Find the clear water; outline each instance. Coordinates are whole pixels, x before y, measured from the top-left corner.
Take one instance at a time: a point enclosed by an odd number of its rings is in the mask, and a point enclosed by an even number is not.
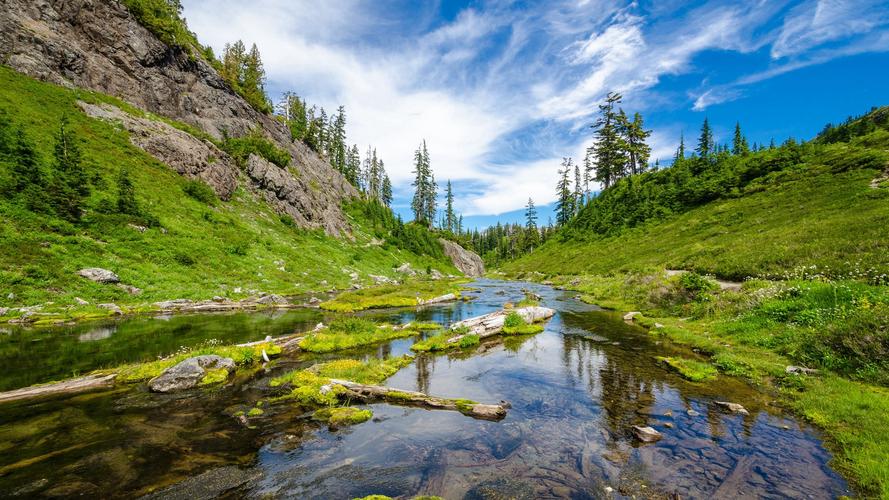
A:
[[[520,299],[525,286],[544,296],[543,303],[559,311],[542,334],[487,342],[474,351],[421,357],[385,382],[388,386],[486,402],[509,401],[513,408],[502,422],[475,421],[458,413],[373,404],[374,420],[334,433],[307,420],[300,410],[284,405],[269,407],[254,429],[245,429],[229,415],[263,397],[268,378],[287,369],[310,365],[319,357],[300,356],[281,361],[273,371],[216,391],[169,396],[150,394],[141,389],[124,389],[63,399],[0,406],[0,487],[1,495],[131,497],[158,490],[163,496],[345,499],[373,494],[396,496],[439,495],[448,498],[563,498],[639,497],[726,498],[751,497],[830,498],[849,493],[846,483],[827,464],[830,458],[816,432],[772,404],[772,399],[731,378],[695,385],[657,366],[654,355],[694,355],[676,347],[664,344],[612,314],[574,300],[569,293],[537,285],[481,280],[477,300],[425,308],[418,311],[394,310],[369,314],[382,321],[433,320],[446,323],[500,309],[503,303]],[[230,316],[204,315],[175,318],[191,327],[192,339],[217,338]],[[264,327],[226,337],[237,340],[261,338],[277,329],[291,331],[299,322],[285,315],[256,322]],[[383,356],[408,352],[410,338],[335,357]],[[658,443],[641,445],[632,439],[632,425],[650,425],[665,434]],[[749,416],[726,414],[712,403],[718,400],[736,401],[751,411]],[[159,338],[179,338],[175,330],[153,332]],[[167,340],[154,340],[152,356]],[[304,322],[314,325],[317,315]]]

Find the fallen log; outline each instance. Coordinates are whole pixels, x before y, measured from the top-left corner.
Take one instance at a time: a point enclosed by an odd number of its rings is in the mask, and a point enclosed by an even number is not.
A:
[[[481,339],[496,335],[502,331],[506,317],[511,313],[516,313],[527,323],[533,323],[551,318],[555,313],[554,309],[538,306],[531,306],[499,311],[481,316],[468,319],[454,323],[450,328],[451,330],[468,329],[468,333],[455,336],[447,340],[448,343],[457,343],[466,335],[472,334],[477,336]]]
[[[0,403],[52,395],[76,393],[105,388],[112,387],[118,374],[114,373],[108,374],[94,374],[58,382],[27,387],[6,392],[0,393]]]
[[[417,300],[418,305],[426,305],[444,302],[456,300],[457,299],[457,295],[453,293],[449,293],[444,295],[431,298],[425,300],[418,297]]]
[[[262,340],[239,344],[235,345],[238,347],[250,347],[267,343],[271,343],[281,347],[283,352],[291,352],[299,350],[299,343],[305,338],[303,334],[299,333],[273,337],[268,336]]]
[[[502,401],[498,404],[485,404],[463,399],[455,399],[432,396],[419,392],[403,390],[382,386],[360,384],[344,380],[331,379],[330,382],[344,387],[348,390],[347,396],[366,402],[383,400],[391,404],[418,406],[431,409],[457,411],[473,418],[496,421],[504,418],[510,405]]]

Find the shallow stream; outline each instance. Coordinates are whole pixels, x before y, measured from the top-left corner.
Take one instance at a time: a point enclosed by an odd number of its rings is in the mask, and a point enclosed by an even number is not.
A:
[[[287,370],[311,365],[321,357],[304,355],[278,360],[273,370],[222,388],[175,395],[156,395],[137,387],[0,406],[0,496],[45,496],[136,497],[156,491],[159,497],[188,498],[236,497],[348,499],[373,494],[396,496],[438,495],[448,499],[641,497],[646,498],[727,498],[750,497],[831,498],[850,493],[844,480],[827,465],[831,455],[821,446],[819,434],[775,405],[773,399],[730,377],[707,383],[691,383],[663,369],[653,357],[695,354],[662,342],[614,314],[577,301],[572,294],[536,284],[478,280],[474,300],[411,310],[391,310],[367,314],[386,321],[433,320],[444,324],[500,309],[504,302],[521,300],[523,286],[531,289],[558,312],[540,335],[491,340],[470,352],[421,357],[389,379],[385,385],[442,396],[513,404],[508,416],[500,422],[477,421],[459,413],[374,404],[372,421],[334,432],[315,424],[294,408],[274,405],[248,430],[230,415],[262,398],[269,378]],[[134,318],[116,322],[39,330],[11,330],[0,336],[0,391],[51,380],[105,366],[151,358],[212,339],[232,343],[304,330],[330,318],[314,310],[288,312]],[[323,357],[376,357],[406,353],[414,339],[403,339],[366,349]],[[665,436],[658,443],[641,445],[632,437],[632,425],[650,425]],[[750,416],[729,414],[713,401],[732,401],[746,406]]]

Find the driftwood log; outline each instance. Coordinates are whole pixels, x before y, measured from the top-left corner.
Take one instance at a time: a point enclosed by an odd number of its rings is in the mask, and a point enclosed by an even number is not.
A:
[[[32,386],[6,392],[0,393],[0,403],[52,395],[77,393],[102,388],[108,388],[114,385],[114,381],[117,376],[116,372],[108,374],[95,375],[90,375],[53,383]]]
[[[466,415],[474,418],[497,421],[504,418],[510,405],[502,401],[498,404],[484,404],[466,400],[437,397],[428,395],[420,392],[409,391],[382,386],[360,384],[345,380],[331,379],[330,383],[344,386],[348,391],[347,396],[366,402],[377,401],[381,400],[393,404],[424,407],[430,409],[458,411]]]
[[[462,335],[458,335],[448,339],[447,343],[458,343],[465,335],[472,334],[477,335],[481,339],[499,334],[503,329],[505,320],[508,315],[513,312],[521,316],[524,321],[528,323],[532,323],[549,319],[555,314],[554,310],[549,308],[537,306],[531,306],[519,308],[499,311],[481,316],[468,319],[454,323],[451,327],[451,331],[466,327],[469,333]]]

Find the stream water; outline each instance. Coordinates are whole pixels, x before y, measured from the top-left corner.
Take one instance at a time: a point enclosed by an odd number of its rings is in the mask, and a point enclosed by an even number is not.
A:
[[[151,493],[164,498],[260,497],[347,499],[378,493],[393,496],[437,495],[447,498],[600,498],[604,497],[685,498],[831,498],[850,493],[844,480],[827,465],[830,458],[816,431],[783,412],[769,397],[728,376],[709,383],[690,383],[658,366],[653,356],[695,354],[662,342],[610,312],[576,301],[571,293],[526,283],[478,280],[475,300],[412,310],[390,310],[368,314],[384,321],[433,320],[444,324],[500,309],[504,302],[520,300],[524,286],[543,296],[542,304],[558,311],[542,334],[491,340],[470,352],[421,357],[389,379],[385,385],[442,396],[513,404],[508,416],[500,422],[475,420],[454,412],[373,404],[374,419],[344,430],[328,431],[286,404],[269,407],[254,429],[243,428],[231,414],[263,397],[270,376],[317,362],[320,357],[303,355],[279,360],[270,372],[217,389],[174,395],[154,395],[141,388],[124,388],[64,398],[0,405],[0,497],[135,497]],[[127,361],[147,359],[211,339],[234,342],[308,329],[326,318],[319,311],[292,311],[272,314],[188,315],[163,319],[142,317],[110,323],[33,331],[11,330],[0,336],[1,385],[5,390]],[[408,353],[411,338],[329,357],[376,357]],[[632,437],[632,425],[650,425],[664,434],[658,443],[641,445]],[[726,413],[714,401],[732,401],[746,406],[749,416]]]

